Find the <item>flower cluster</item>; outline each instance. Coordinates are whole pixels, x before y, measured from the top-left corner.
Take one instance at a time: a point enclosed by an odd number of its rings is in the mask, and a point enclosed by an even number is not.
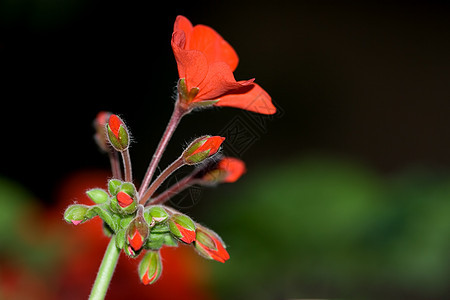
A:
[[[175,22],[171,43],[177,64],[179,76],[174,112],[151,161],[141,185],[136,186],[133,178],[129,151],[130,139],[130,132],[123,119],[117,115],[107,112],[100,112],[95,121],[96,132],[95,139],[100,149],[109,155],[112,168],[112,176],[105,189],[97,188],[89,190],[85,193],[95,204],[89,205],[73,204],[67,208],[64,214],[64,220],[76,226],[98,216],[103,220],[105,234],[112,238],[117,248],[133,259],[143,253],[138,270],[141,281],[145,284],[151,284],[160,277],[162,266],[159,250],[164,246],[176,246],[180,243],[192,245],[201,256],[224,263],[230,257],[222,240],[214,231],[199,224],[186,215],[164,204],[173,196],[192,185],[212,186],[222,183],[236,182],[246,170],[245,165],[240,159],[221,156],[220,150],[225,138],[220,136],[205,135],[194,139],[182,152],[180,156],[153,180],[153,176],[166,147],[175,129],[183,116],[195,109],[200,109],[211,106],[230,106],[264,114],[273,114],[276,110],[269,95],[252,79],[243,81],[235,81],[233,73],[238,63],[238,58],[233,48],[216,32],[210,27],[202,25],[193,26],[186,17],[178,16]],[[194,166],[192,173],[162,192],[156,193],[162,184],[174,171],[184,166]],[[122,156],[123,174],[120,161]],[[261,110],[261,101],[265,104]],[[253,102],[258,99],[258,106]]]

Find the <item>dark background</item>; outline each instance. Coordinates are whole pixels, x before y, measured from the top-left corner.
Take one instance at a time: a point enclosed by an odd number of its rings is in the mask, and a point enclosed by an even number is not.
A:
[[[240,64],[234,74],[238,80],[255,78],[271,95],[284,114],[266,126],[265,134],[244,156],[250,164],[286,160],[303,152],[320,151],[355,157],[384,172],[400,169],[412,163],[420,163],[448,169],[450,146],[448,116],[450,110],[449,7],[444,1],[337,3],[323,1],[193,2],[173,2],[159,6],[143,1],[14,1],[2,0],[0,4],[1,28],[0,49],[1,53],[2,157],[1,173],[21,181],[43,200],[51,201],[50,188],[64,175],[80,168],[96,166],[107,167],[107,160],[95,152],[96,147],[92,140],[91,122],[99,110],[108,110],[121,115],[130,127],[136,142],[131,150],[136,176],[142,177],[151,154],[157,143],[171,112],[173,91],[177,78],[176,65],[169,45],[174,18],[179,14],[186,15],[195,24],[199,23],[211,25],[234,46],[240,57]],[[185,118],[174,140],[188,141],[195,135],[216,132],[225,126],[239,110],[221,108]],[[181,150],[173,146],[168,149],[175,155]]]
[[[217,225],[216,230],[233,245],[236,264],[218,265],[214,277],[223,297],[291,297],[339,297],[366,293],[379,298],[448,299],[449,249],[448,196],[450,157],[449,121],[450,103],[450,5],[444,1],[366,1],[362,2],[306,1],[178,1],[162,4],[148,1],[26,0],[0,0],[1,147],[0,175],[19,182],[43,203],[53,205],[60,182],[75,171],[108,167],[108,159],[99,153],[93,140],[92,122],[99,110],[110,110],[124,118],[134,137],[131,150],[135,179],[142,177],[172,111],[172,96],[178,77],[170,43],[173,23],[177,14],[183,14],[195,24],[206,24],[217,30],[237,51],[241,61],[235,73],[236,80],[253,78],[268,91],[279,109],[275,116],[264,118],[232,108],[212,109],[187,116],[182,121],[159,166],[164,167],[180,153],[184,144],[197,135],[228,133],[224,151],[245,160],[248,167],[247,181],[239,182],[235,188],[222,189],[218,201],[211,203],[214,193],[206,193],[193,213]],[[281,242],[283,257],[274,243],[264,244],[266,234],[259,232],[274,221],[268,216],[272,210],[285,216],[279,227],[293,229]],[[242,213],[257,214],[260,207],[261,218],[244,219]],[[318,198],[308,197],[328,188],[333,191]],[[280,262],[267,263],[275,252]],[[215,210],[223,212],[216,218],[207,212]],[[342,208],[359,207],[353,214]],[[268,291],[259,296],[261,283]],[[428,170],[418,175],[407,170]],[[229,280],[248,283],[245,288]],[[271,280],[258,274],[270,275],[279,280]],[[243,234],[252,232],[254,240]],[[419,237],[429,237],[432,241],[423,241]],[[231,223],[225,212],[234,216]],[[249,201],[238,202],[241,196]]]

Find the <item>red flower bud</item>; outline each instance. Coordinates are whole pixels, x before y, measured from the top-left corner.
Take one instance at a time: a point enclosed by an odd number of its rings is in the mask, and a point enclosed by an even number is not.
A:
[[[231,183],[237,181],[246,171],[245,163],[241,160],[236,158],[226,157],[217,162],[215,166],[211,169],[201,178],[205,184],[210,184],[226,182]]]
[[[218,136],[203,136],[193,141],[184,152],[183,156],[185,163],[190,165],[194,164],[199,163],[210,157],[215,154],[219,150],[221,145],[225,139],[225,138]]]
[[[140,263],[138,269],[139,275],[143,284],[151,284],[155,282],[160,276],[162,270],[162,266],[161,259],[159,252],[155,251],[148,251],[143,258]]]
[[[228,253],[225,248],[225,245],[221,239],[217,234],[210,230],[203,227],[197,226],[196,233],[196,239],[194,243],[196,249],[199,254],[204,257],[208,259],[213,259],[223,263],[230,258]]]
[[[112,113],[108,112],[102,111],[97,114],[96,120],[95,118],[94,122],[94,126],[96,130],[96,135],[95,133],[94,138],[97,144],[101,150],[105,152],[109,151],[109,145],[107,137],[106,129],[105,127]]]
[[[109,141],[113,148],[118,151],[122,151],[126,150],[129,146],[130,141],[128,131],[124,123],[118,116],[114,114],[110,116],[107,126],[106,126],[108,134]]]
[[[182,241],[186,243],[192,243],[195,239],[195,223],[188,216],[180,214],[175,214],[170,217],[169,223],[169,228],[173,235],[174,235]]]
[[[144,218],[143,213],[142,214],[138,211],[137,215],[131,222],[128,226],[126,235],[128,244],[131,249],[128,250],[133,255],[141,250],[149,235],[149,228]]]

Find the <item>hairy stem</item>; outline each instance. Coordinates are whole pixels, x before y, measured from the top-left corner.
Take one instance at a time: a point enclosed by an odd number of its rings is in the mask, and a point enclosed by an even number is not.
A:
[[[115,236],[112,236],[110,241],[105,252],[104,256],[98,271],[97,276],[90,294],[89,299],[92,300],[100,300],[104,299],[116,266],[117,264],[120,253],[120,249],[118,249],[115,243]]]
[[[131,161],[129,151],[127,148],[126,150],[121,152],[123,160],[125,175],[125,181],[130,182],[132,182],[132,172]]]
[[[167,146],[167,145],[171,138],[181,119],[188,111],[180,105],[179,106],[179,101],[177,101],[174,108],[172,115],[164,133],[160,141],[149,165],[146,173],[139,190],[139,194],[141,194],[146,190],[150,183],[155,171],[162,156]]]
[[[164,203],[172,197],[177,194],[190,187],[191,186],[200,182],[195,176],[198,172],[199,171],[194,171],[193,173],[185,177],[170,187],[165,191],[153,199],[148,199],[145,205],[151,205],[162,204]]]
[[[112,173],[113,178],[119,179],[120,180],[122,179],[121,168],[120,169],[119,155],[117,151],[108,151],[108,153],[110,161]]]
[[[146,203],[146,202],[167,178],[176,170],[184,165],[185,165],[184,158],[181,156],[176,160],[163,171],[161,173],[150,186],[141,198],[140,202],[141,204]]]

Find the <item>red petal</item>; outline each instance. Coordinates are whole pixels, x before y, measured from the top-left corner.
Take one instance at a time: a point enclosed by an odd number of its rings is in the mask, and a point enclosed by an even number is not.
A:
[[[121,120],[118,116],[113,114],[113,115],[110,116],[109,121],[109,126],[115,136],[118,137],[119,133],[120,126],[123,124]]]
[[[209,68],[205,78],[203,80],[197,87],[199,88],[199,92],[196,97],[194,101],[205,100],[212,100],[216,99],[225,94],[233,91],[253,84],[253,79],[245,81],[236,82],[233,74],[231,69],[226,63],[222,62],[216,62],[208,66]]]
[[[195,50],[188,50],[184,49],[186,41],[186,37],[184,31],[177,31],[173,33],[171,43],[174,54],[177,64],[179,76],[181,78],[185,78],[185,81],[188,91],[194,87],[198,87],[205,77],[208,72],[208,64],[206,56],[202,52]]]
[[[193,29],[189,40],[187,45],[188,49],[193,50],[198,50],[205,54],[210,64],[217,62],[223,62],[227,64],[230,68],[232,72],[236,69],[239,59],[235,51],[230,44],[223,39],[215,30],[208,26],[202,25],[196,25]]]
[[[272,103],[270,95],[263,89],[258,85],[254,83],[254,87],[249,90],[242,93],[230,94],[221,97],[219,101],[213,105],[222,106],[233,107],[242,109],[262,114],[266,114],[268,115],[276,113],[276,107]]]
[[[131,247],[134,251],[137,251],[141,249],[143,245],[143,239],[139,232],[136,230],[131,238],[128,235],[128,242]]]
[[[192,231],[187,229],[176,223],[177,224],[175,224],[178,229],[182,235],[182,236],[181,240],[188,244],[193,242],[194,240],[195,242],[195,235],[196,237],[195,231]]]
[[[129,195],[126,193],[122,191],[120,191],[117,195],[118,204],[123,208],[128,206],[133,202],[133,198]]]

